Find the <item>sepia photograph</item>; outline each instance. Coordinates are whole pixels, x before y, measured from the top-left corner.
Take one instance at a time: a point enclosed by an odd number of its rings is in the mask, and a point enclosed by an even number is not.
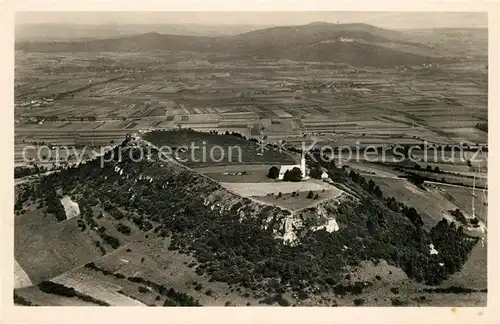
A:
[[[13,288],[9,293],[16,307],[44,306],[255,307],[486,307],[488,298],[488,12],[328,11],[260,12],[20,11],[14,15],[14,99]]]

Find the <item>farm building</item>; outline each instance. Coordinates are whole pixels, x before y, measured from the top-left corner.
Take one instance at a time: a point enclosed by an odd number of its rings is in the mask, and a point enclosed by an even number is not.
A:
[[[302,176],[304,179],[306,176],[306,168],[305,157],[302,157],[301,159],[301,163],[296,165],[283,165],[280,167],[278,179],[281,180],[283,180],[283,178],[286,172],[289,171],[290,171],[295,168],[299,168],[301,170]]]

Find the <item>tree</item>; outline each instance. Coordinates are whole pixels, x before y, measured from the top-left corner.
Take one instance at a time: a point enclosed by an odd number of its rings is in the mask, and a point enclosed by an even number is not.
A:
[[[359,298],[361,299],[354,299],[354,301],[353,301],[355,306],[360,306],[364,304],[364,299]]]
[[[450,214],[455,217],[456,220],[465,225],[467,225],[467,220],[459,208],[455,208],[457,209],[450,211]]]
[[[311,191],[310,190],[306,197],[308,199],[312,199],[314,196],[313,192]]]
[[[311,169],[309,174],[311,178],[317,179],[321,179],[322,172],[320,168],[313,168]]]
[[[375,183],[371,178],[368,182],[368,191],[370,192],[374,192],[376,185]]]
[[[267,177],[268,177],[272,179],[277,179],[279,176],[279,170],[276,166],[272,166],[269,170]]]
[[[328,164],[328,170],[335,170],[337,167],[334,159],[333,158],[331,159],[330,160]]]
[[[425,179],[421,176],[417,174],[413,173],[412,172],[408,178],[409,181],[417,186],[422,186],[423,184]]]
[[[302,176],[303,176],[301,171],[300,168],[296,167],[292,168],[294,169],[288,170],[286,171],[283,178],[284,181],[288,181],[297,182],[302,180]]]
[[[391,298],[391,304],[394,306],[407,306],[408,304],[408,300],[403,298],[395,297],[396,298]]]

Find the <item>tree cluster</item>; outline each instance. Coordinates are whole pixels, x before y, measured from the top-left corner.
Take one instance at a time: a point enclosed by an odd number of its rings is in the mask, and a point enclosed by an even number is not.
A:
[[[293,169],[285,171],[283,178],[284,181],[297,182],[302,181],[302,176],[303,178],[302,172],[299,167],[294,167]]]

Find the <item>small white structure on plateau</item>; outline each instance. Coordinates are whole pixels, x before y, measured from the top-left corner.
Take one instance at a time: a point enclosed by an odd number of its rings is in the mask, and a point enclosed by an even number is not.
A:
[[[302,178],[305,178],[306,176],[306,167],[305,158],[306,157],[302,156],[300,164],[296,165],[284,165],[280,167],[278,179],[281,180],[283,180],[283,178],[286,172],[289,171],[290,171],[295,168],[299,168],[300,169],[302,174]]]

